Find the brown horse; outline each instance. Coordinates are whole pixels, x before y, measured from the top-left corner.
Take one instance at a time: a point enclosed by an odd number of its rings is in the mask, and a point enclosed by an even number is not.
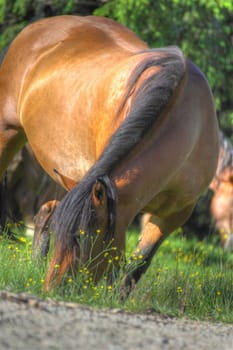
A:
[[[121,294],[125,296],[146,270],[155,252],[163,240],[189,217],[198,198],[208,186],[215,172],[218,156],[218,128],[212,95],[205,77],[195,65],[185,58],[179,48],[171,47],[160,49],[151,49],[128,29],[110,19],[99,17],[60,16],[35,22],[22,31],[13,42],[3,61],[0,72],[0,175],[2,176],[8,164],[17,150],[28,140],[38,161],[51,177],[69,191],[57,207],[52,203],[47,209],[48,216],[53,212],[50,228],[54,234],[54,253],[46,276],[45,289],[57,286],[66,271],[76,271],[80,264],[90,263],[90,268],[96,281],[109,266],[103,252],[112,250],[112,260],[117,264],[119,256],[124,256],[126,228],[138,212],[148,213],[148,219],[141,234],[138,245],[126,270],[121,286]],[[137,257],[140,264],[134,264]]]
[[[220,233],[221,241],[225,250],[228,251],[233,251],[233,148],[231,142],[220,131],[220,149],[217,170],[215,175],[209,187],[214,193],[213,197],[211,201],[211,213],[214,219],[216,227]]]

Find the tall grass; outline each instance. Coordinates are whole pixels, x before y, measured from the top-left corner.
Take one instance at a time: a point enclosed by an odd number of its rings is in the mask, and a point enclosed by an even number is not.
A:
[[[96,286],[87,268],[80,268],[77,278],[67,277],[63,285],[48,295],[41,292],[47,267],[47,260],[37,264],[31,259],[32,239],[25,236],[23,232],[18,229],[18,242],[13,242],[2,236],[0,240],[0,288],[16,292],[26,292],[31,293],[41,298],[49,297],[58,300],[71,301],[99,307],[114,307],[126,309],[135,312],[157,312],[172,316],[187,317],[194,319],[211,320],[229,322],[233,322],[233,255],[224,253],[216,237],[202,242],[198,241],[195,237],[189,239],[181,235],[179,230],[173,234],[161,245],[148,270],[136,286],[128,299],[122,304],[119,299],[118,286],[108,285],[104,277]],[[137,232],[128,232],[127,239],[127,257],[136,245],[138,236]],[[111,258],[108,264],[112,264]]]

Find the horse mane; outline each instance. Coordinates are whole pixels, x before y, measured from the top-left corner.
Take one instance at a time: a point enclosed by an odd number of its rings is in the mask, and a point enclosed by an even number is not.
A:
[[[88,230],[93,216],[92,193],[92,187],[97,179],[104,179],[104,184],[111,196],[111,206],[108,205],[109,214],[111,218],[108,229],[108,240],[112,238],[114,234],[115,225],[114,225],[116,205],[112,203],[116,200],[116,190],[114,185],[110,179],[111,172],[130,152],[142,139],[159,117],[164,108],[166,107],[175,90],[183,78],[185,73],[185,60],[181,51],[176,46],[164,49],[154,49],[138,53],[138,55],[143,54],[143,57],[132,72],[127,84],[127,90],[124,98],[117,112],[117,115],[121,112],[135,85],[144,71],[150,67],[159,66],[161,69],[146,79],[139,87],[136,93],[131,107],[124,121],[112,136],[96,163],[92,166],[77,187],[73,188],[63,199],[54,212],[52,229],[54,233],[54,258],[51,264],[51,268],[47,275],[47,283],[53,276],[52,266],[55,263],[62,263],[66,255],[73,256],[80,230]],[[160,52],[162,54],[157,56],[152,54]],[[61,267],[60,271],[62,274],[65,268]],[[68,266],[73,258],[69,258]]]

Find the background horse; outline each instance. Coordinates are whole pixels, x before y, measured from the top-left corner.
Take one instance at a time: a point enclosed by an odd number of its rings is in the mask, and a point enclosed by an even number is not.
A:
[[[138,245],[128,266],[121,284],[121,295],[125,296],[146,270],[155,252],[163,240],[189,217],[198,198],[208,186],[215,172],[218,155],[218,128],[212,95],[205,77],[195,65],[185,58],[179,48],[151,49],[128,29],[110,19],[99,17],[60,16],[42,20],[31,24],[18,35],[8,50],[0,69],[0,176],[2,176],[13,156],[27,140],[40,164],[51,177],[69,191],[58,206],[51,204],[50,230],[54,232],[54,250],[45,281],[45,289],[50,289],[58,284],[65,272],[76,269],[81,264],[87,263],[96,281],[109,266],[104,256],[105,249],[111,250],[114,263],[122,259],[113,258],[124,256],[126,229],[137,213],[143,212],[148,214]],[[140,263],[135,265],[137,257]]]
[[[214,219],[216,227],[220,233],[221,241],[225,250],[229,251],[233,251],[233,148],[231,142],[226,138],[221,131],[219,135],[220,139],[220,149],[217,169],[214,177],[209,187],[214,193],[213,197],[211,201],[211,213]]]

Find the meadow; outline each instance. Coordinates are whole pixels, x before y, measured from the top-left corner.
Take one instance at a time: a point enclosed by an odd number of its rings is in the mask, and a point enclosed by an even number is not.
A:
[[[233,255],[225,253],[221,247],[217,236],[209,236],[203,241],[199,241],[195,236],[187,238],[183,235],[181,230],[176,231],[166,239],[157,252],[148,270],[136,286],[128,299],[124,302],[119,301],[118,284],[112,285],[107,284],[105,276],[96,286],[87,268],[80,268],[77,278],[68,275],[64,284],[49,294],[43,293],[42,289],[47,266],[46,260],[39,264],[31,259],[32,245],[32,238],[25,235],[23,225],[18,224],[16,229],[18,241],[9,240],[6,236],[0,236],[0,289],[15,292],[26,292],[43,299],[48,297],[57,300],[70,301],[98,307],[120,308],[134,312],[155,312],[170,316],[183,317],[194,319],[233,323]],[[138,237],[138,230],[132,230],[127,233],[127,256],[129,256],[136,244]],[[108,251],[106,249],[106,258],[109,264],[113,263]]]

